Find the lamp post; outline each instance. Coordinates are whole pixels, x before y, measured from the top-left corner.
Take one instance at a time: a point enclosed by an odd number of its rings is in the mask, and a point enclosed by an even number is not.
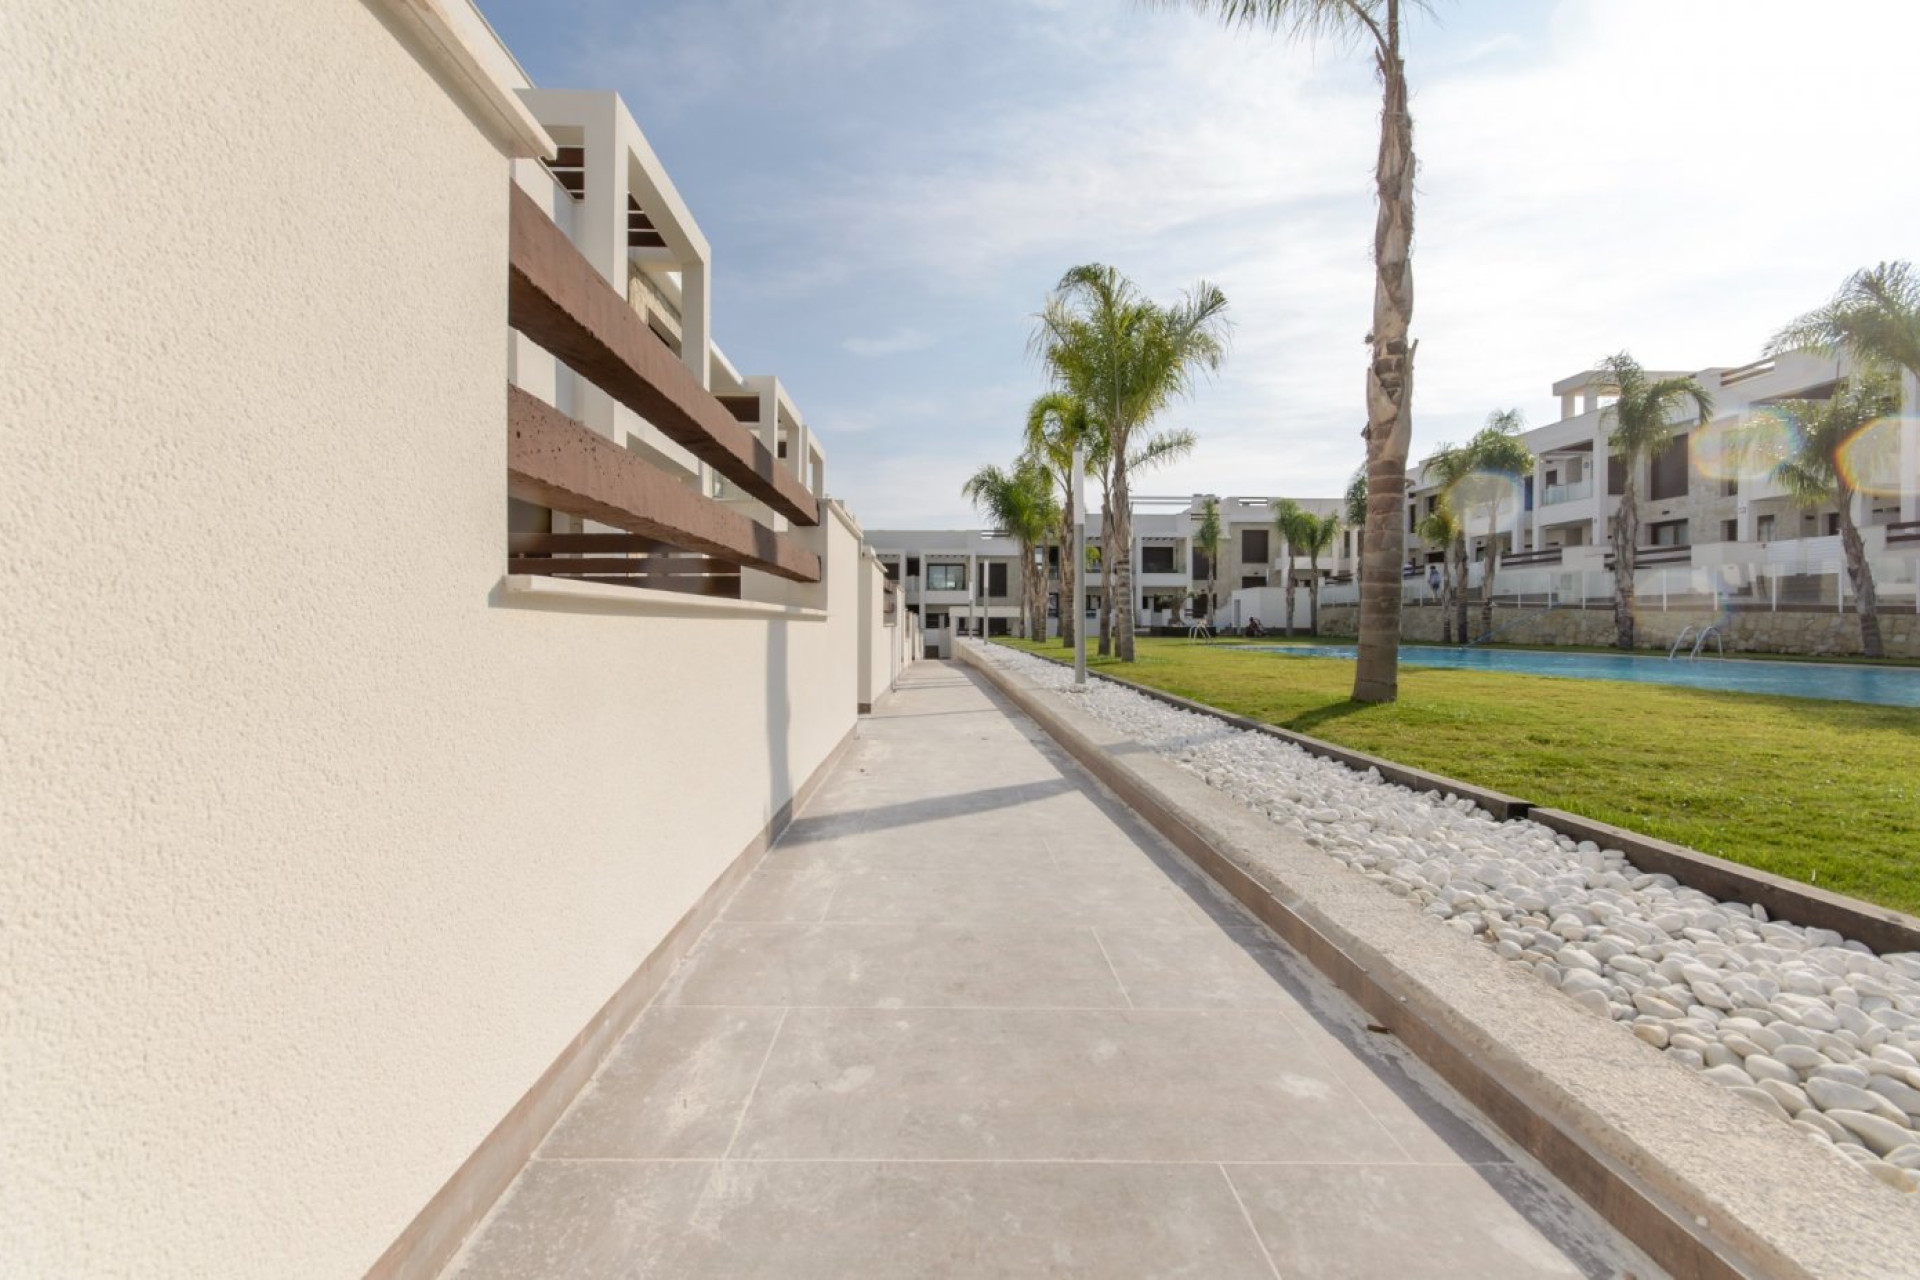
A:
[[[1072,535],[1073,576],[1074,580],[1073,599],[1074,619],[1075,689],[1084,690],[1086,683],[1086,614],[1085,605],[1086,583],[1085,535],[1086,524],[1085,497],[1085,446],[1077,443],[1073,450],[1070,479],[1073,507],[1076,517]]]

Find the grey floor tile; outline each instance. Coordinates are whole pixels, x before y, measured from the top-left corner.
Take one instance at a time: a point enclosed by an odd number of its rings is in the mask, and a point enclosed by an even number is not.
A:
[[[675,974],[661,1001],[672,1004],[845,1006],[889,1008],[924,1006],[1125,1008],[1126,1001],[1090,928],[1070,926],[907,924],[789,924],[722,921],[713,926]]]
[[[1259,1008],[1307,1012],[1275,972],[1280,955],[1279,945],[1263,930],[1250,926],[1210,927],[1197,930],[1119,925],[1100,928],[1095,933],[1133,1007],[1144,1009],[1242,1009]]]
[[[1399,1161],[1403,1152],[1280,1014],[1259,1012],[1007,1011],[935,1010],[914,1011],[793,1010],[741,1124],[735,1155],[742,1157],[895,1159]]]
[[[1477,1169],[1468,1166],[1328,1167],[1229,1166],[1228,1172],[1281,1275],[1328,1280],[1461,1280],[1546,1280],[1557,1277],[1581,1278],[1592,1274],[1576,1252],[1553,1241]],[[1495,1170],[1494,1179],[1507,1178],[1507,1171]]]
[[[1023,868],[978,868],[958,862],[878,869],[845,878],[834,895],[824,919],[841,921],[1070,924],[1197,924],[1205,918],[1189,896],[1163,879],[1140,876],[1072,875],[1041,864]]]
[[[641,1158],[718,1157],[726,1152],[783,1015],[783,1010],[680,1008],[655,1006],[646,1011],[610,1056],[606,1064],[544,1142],[540,1154],[553,1156]]]
[[[1305,1042],[1319,1052],[1339,1079],[1359,1098],[1412,1161],[1423,1163],[1504,1163],[1510,1158],[1471,1122],[1440,1100],[1438,1087],[1427,1082],[1431,1078],[1391,1036],[1378,1036],[1343,1024],[1322,1022],[1316,1014],[1291,1014]]]
[[[820,860],[783,860],[768,856],[730,898],[720,913],[720,919],[743,921],[810,922],[822,919],[843,880],[843,873]]]
[[[1194,1280],[1271,1280],[1272,1275],[1221,1171],[1213,1166],[731,1163],[713,1164],[535,1164],[465,1254],[460,1280],[553,1280],[560,1277],[657,1277],[675,1280],[845,1280],[872,1277],[1185,1277]]]

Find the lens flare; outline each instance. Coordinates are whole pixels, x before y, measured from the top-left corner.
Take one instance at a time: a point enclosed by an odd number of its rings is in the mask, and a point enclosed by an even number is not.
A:
[[[1802,439],[1801,429],[1792,415],[1778,408],[1763,408],[1732,418],[1711,423],[1693,432],[1688,440],[1692,467],[1698,475],[1710,480],[1756,483],[1768,477],[1779,463],[1793,456]]]
[[[1836,469],[1855,490],[1869,497],[1896,498],[1914,491],[1920,477],[1901,474],[1901,440],[1904,431],[1920,429],[1920,424],[1909,418],[1885,417],[1868,423],[1843,442],[1836,452]]]
[[[1454,494],[1455,508],[1469,524],[1468,536],[1476,536],[1484,532],[1488,518],[1496,515],[1500,529],[1506,529],[1523,509],[1524,489],[1521,478],[1502,473],[1479,471],[1468,474],[1459,481]]]

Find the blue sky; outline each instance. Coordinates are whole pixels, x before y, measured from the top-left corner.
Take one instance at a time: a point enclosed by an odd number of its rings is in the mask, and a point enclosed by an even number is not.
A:
[[[1136,483],[1140,492],[1336,494],[1361,457],[1362,381],[1371,298],[1372,162],[1379,94],[1363,59],[1122,0],[478,0],[537,84],[620,91],[715,247],[715,336],[743,372],[779,374],[828,449],[829,486],[869,528],[970,524],[959,484],[978,465],[1012,458],[1026,405],[1044,384],[1025,344],[1046,289],[1076,262],[1110,261],[1163,299],[1204,276],[1231,299],[1234,349],[1220,374],[1165,419],[1200,436],[1193,458]],[[1549,384],[1622,347],[1656,368],[1745,363],[1777,325],[1823,300],[1854,267],[1915,254],[1920,188],[1902,83],[1920,35],[1920,4],[1861,0],[1816,7],[1773,0],[1441,0],[1434,19],[1416,20],[1409,55],[1421,171],[1416,247],[1415,455],[1470,433],[1491,409],[1520,406],[1535,425],[1557,417]],[[1890,74],[1862,73],[1885,48]]]

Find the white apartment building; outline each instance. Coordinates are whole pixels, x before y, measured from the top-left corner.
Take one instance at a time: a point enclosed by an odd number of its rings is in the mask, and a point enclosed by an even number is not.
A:
[[[1845,360],[1797,352],[1736,367],[1708,367],[1691,373],[1713,397],[1712,420],[1679,419],[1672,442],[1657,456],[1641,460],[1636,478],[1642,536],[1635,564],[1669,600],[1676,594],[1717,599],[1724,607],[1840,607],[1848,591],[1834,508],[1802,509],[1772,477],[1764,457],[1740,457],[1733,438],[1782,400],[1823,397],[1845,370]],[[1553,599],[1603,599],[1611,594],[1610,530],[1625,480],[1624,462],[1609,450],[1611,387],[1603,371],[1589,369],[1554,383],[1560,418],[1521,437],[1535,457],[1533,471],[1502,491],[1497,519],[1486,501],[1465,505],[1475,590],[1491,517],[1502,567],[1495,591]],[[1887,466],[1898,469],[1856,494],[1853,512],[1887,607],[1913,609],[1920,531],[1920,418],[1888,425]],[[1422,566],[1442,560],[1443,549],[1423,544],[1413,532],[1441,497],[1424,461],[1410,470],[1407,508],[1409,599],[1425,597]]]
[[[1207,558],[1195,541],[1209,494],[1178,497],[1135,497],[1131,551],[1135,626],[1140,629],[1181,628],[1210,614],[1219,625],[1237,625],[1254,616],[1273,626],[1284,607],[1244,592],[1279,591],[1284,582],[1287,549],[1274,527],[1278,498],[1253,496],[1218,497],[1223,539],[1213,576],[1214,609],[1203,605],[1209,578]],[[955,530],[878,529],[867,532],[867,542],[890,577],[904,587],[904,607],[920,616],[928,654],[947,654],[953,635],[1023,635],[1020,547],[1000,530]],[[1085,575],[1088,619],[1096,623],[1108,585],[1099,511],[1087,515],[1085,533],[1091,566]],[[1051,544],[1036,551],[1033,570],[1046,572],[1049,634],[1057,634],[1061,603],[1060,546]],[[1345,529],[1318,563],[1322,581],[1350,580],[1355,566]],[[1295,499],[1315,515],[1335,514],[1342,505],[1335,499]],[[1305,555],[1297,557],[1296,579],[1303,587],[1310,567]],[[1295,604],[1298,625],[1307,623],[1304,589]]]

